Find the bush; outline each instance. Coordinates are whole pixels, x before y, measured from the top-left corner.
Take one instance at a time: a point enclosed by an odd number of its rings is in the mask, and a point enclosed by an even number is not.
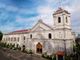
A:
[[[15,48],[14,46],[13,50],[17,50],[16,46]]]
[[[13,47],[12,43],[11,45],[10,43],[9,48],[12,49]]]
[[[6,46],[6,48],[9,48],[10,47],[8,43]]]
[[[27,53],[27,50],[24,50],[23,48],[22,52]]]
[[[21,47],[18,47],[18,50],[21,50]]]
[[[0,47],[13,49],[14,50],[21,50],[21,47],[15,47],[15,44],[10,44],[4,43],[0,43]]]
[[[33,54],[32,50],[31,49],[27,50],[29,49],[23,51],[22,49],[22,52],[29,54]]]
[[[32,54],[33,53],[31,49],[29,50],[29,54]]]
[[[42,54],[42,57],[45,58],[47,57],[47,52],[46,52]]]
[[[32,50],[30,49],[25,51],[27,52],[25,53],[29,54],[33,54]]]
[[[47,55],[47,53],[46,51],[43,55],[42,53],[42,57],[50,60],[56,60],[56,56],[54,55]]]
[[[74,56],[73,54],[68,54],[70,55],[66,55],[65,59],[66,57],[66,60],[71,60],[72,59],[73,60]]]

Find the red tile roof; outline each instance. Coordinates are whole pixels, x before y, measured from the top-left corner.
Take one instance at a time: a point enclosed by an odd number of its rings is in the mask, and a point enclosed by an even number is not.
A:
[[[32,30],[28,29],[25,29],[27,30],[19,30],[8,33],[8,35],[13,34],[23,34],[28,33]]]
[[[58,51],[57,50],[56,55],[60,55],[64,56],[64,51]]]
[[[71,14],[69,12],[61,8],[60,8],[55,12],[54,12],[53,16],[54,15],[64,12],[68,14]]]

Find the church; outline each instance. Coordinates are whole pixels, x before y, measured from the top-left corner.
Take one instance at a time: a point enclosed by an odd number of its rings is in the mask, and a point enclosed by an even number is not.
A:
[[[72,33],[71,22],[71,17],[69,12],[68,11],[61,8],[59,8],[52,14],[53,18],[54,22],[53,20],[54,27],[53,25],[52,27],[44,23],[41,19],[39,20],[38,21],[35,26],[34,26],[30,29],[20,30],[11,32],[3,35],[2,43],[3,42],[9,44],[15,44],[16,47],[17,45],[22,48],[24,46],[25,46],[25,50],[27,50],[31,49],[34,54],[42,54],[46,52],[48,55],[55,54],[59,54],[63,53],[63,55],[66,50],[66,53],[71,53],[72,51],[73,45],[75,41],[75,35],[73,31]]]

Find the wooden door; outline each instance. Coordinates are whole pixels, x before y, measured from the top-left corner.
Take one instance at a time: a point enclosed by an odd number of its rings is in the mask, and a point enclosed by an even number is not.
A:
[[[42,53],[42,46],[39,42],[36,46],[36,52],[38,53]]]

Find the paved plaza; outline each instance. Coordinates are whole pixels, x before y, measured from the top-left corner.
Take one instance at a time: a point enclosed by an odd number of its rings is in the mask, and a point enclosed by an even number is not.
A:
[[[35,54],[30,55],[32,54],[27,54],[20,51],[13,50],[7,49],[0,49],[0,60],[47,60],[45,59],[40,56],[34,55]]]

